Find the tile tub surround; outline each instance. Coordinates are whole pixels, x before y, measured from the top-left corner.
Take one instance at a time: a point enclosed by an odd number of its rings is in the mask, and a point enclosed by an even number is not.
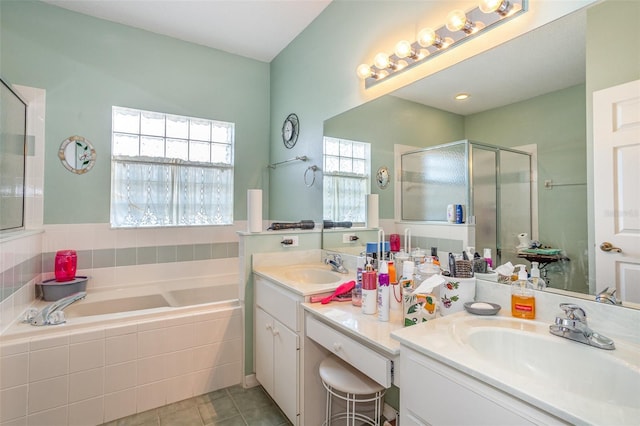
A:
[[[2,375],[0,386],[0,424],[28,423],[39,424],[99,424],[241,383],[242,369],[242,323],[241,308],[212,312],[200,311],[142,321],[129,321],[109,326],[67,331],[63,327],[39,337],[0,340],[0,368]]]

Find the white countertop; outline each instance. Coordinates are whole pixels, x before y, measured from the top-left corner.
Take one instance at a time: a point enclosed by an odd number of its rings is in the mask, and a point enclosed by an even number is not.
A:
[[[494,360],[484,358],[464,344],[458,336],[461,327],[481,327],[490,325],[489,321],[501,320],[514,320],[512,327],[516,332],[531,332],[538,333],[551,339],[558,339],[559,345],[567,345],[568,353],[579,351],[601,351],[589,355],[615,356],[622,362],[632,366],[637,371],[640,364],[638,357],[638,347],[634,344],[616,341],[616,351],[606,351],[548,334],[549,324],[541,321],[515,320],[509,315],[509,310],[503,308],[497,316],[476,316],[462,312],[410,327],[399,329],[392,332],[392,337],[403,345],[464,373],[531,404],[573,424],[586,424],[609,425],[636,424],[640,421],[640,394],[636,394],[637,404],[621,404],[603,399],[588,398],[580,395],[581,388],[589,388],[591,375],[607,375],[607,371],[596,363],[590,368],[577,373],[581,377],[580,383],[563,383],[564,387],[558,387],[532,375],[523,368],[523,374],[514,373],[511,369],[503,368]],[[562,357],[564,353],[560,351],[553,356]],[[631,401],[635,396],[629,395]]]
[[[379,321],[377,315],[367,315],[362,313],[361,307],[353,306],[349,301],[341,302],[335,301],[325,305],[318,303],[302,303],[303,308],[308,312],[323,320],[344,333],[351,336],[391,358],[398,357],[400,349],[400,342],[391,338],[391,333],[402,328],[402,314],[400,310],[390,312],[390,321],[386,322]]]

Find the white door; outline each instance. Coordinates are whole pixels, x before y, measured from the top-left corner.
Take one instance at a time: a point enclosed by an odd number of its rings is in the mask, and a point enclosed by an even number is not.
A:
[[[621,300],[640,303],[640,80],[639,80],[595,92],[593,96],[594,144],[594,190],[596,270],[596,293],[608,286],[617,289],[617,297]]]

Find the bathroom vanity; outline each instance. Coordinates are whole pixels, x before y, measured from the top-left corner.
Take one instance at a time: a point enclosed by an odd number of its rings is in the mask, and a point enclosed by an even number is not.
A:
[[[636,424],[640,416],[640,349],[639,312],[545,292],[537,292],[537,320],[522,320],[509,316],[509,286],[478,280],[476,299],[500,304],[503,308],[497,316],[478,316],[462,312],[410,327],[403,327],[399,311],[392,311],[390,322],[379,322],[376,315],[365,315],[349,302],[309,303],[311,295],[327,294],[340,284],[354,277],[338,274],[334,283],[330,270],[317,261],[309,264],[254,267],[256,303],[255,343],[256,377],[295,425],[319,425],[324,415],[325,392],[318,374],[319,363],[330,354],[338,356],[387,388],[394,384],[400,388],[400,416],[402,425],[453,424]],[[580,304],[587,312],[594,330],[615,339],[616,350],[607,351],[551,335],[548,330],[559,310],[558,304],[569,301]],[[604,374],[592,374],[595,368]]]

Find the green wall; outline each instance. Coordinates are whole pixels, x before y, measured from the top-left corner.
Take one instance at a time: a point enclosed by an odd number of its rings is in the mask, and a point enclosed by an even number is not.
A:
[[[109,223],[111,106],[115,105],[227,121],[236,122],[234,220],[246,220],[246,188],[268,188],[266,167],[268,163],[270,79],[269,64],[87,16],[35,1],[1,1],[0,7],[0,75],[11,83],[47,89],[46,122],[44,224],[85,223]],[[86,175],[74,175],[63,168],[56,155],[61,142],[70,135],[82,135],[94,143],[97,153],[97,165]]]
[[[381,166],[387,166],[394,177],[394,144],[416,146],[425,146],[446,143],[464,138],[463,117],[458,115],[422,105],[392,96],[383,96],[330,119],[324,123],[324,135],[372,143],[371,169],[373,174]],[[383,190],[372,184],[371,191],[379,194],[380,216],[386,218],[394,218],[394,187],[393,183]]]
[[[503,107],[465,117],[465,138],[498,146],[513,147],[531,144],[537,144],[538,213],[539,239],[543,244],[563,248],[571,260],[567,263],[552,264],[547,268],[553,287],[584,293],[588,291],[587,278],[588,269],[587,246],[587,222],[586,149],[586,118],[585,85],[579,85]],[[547,189],[543,186],[546,179],[560,185]]]

